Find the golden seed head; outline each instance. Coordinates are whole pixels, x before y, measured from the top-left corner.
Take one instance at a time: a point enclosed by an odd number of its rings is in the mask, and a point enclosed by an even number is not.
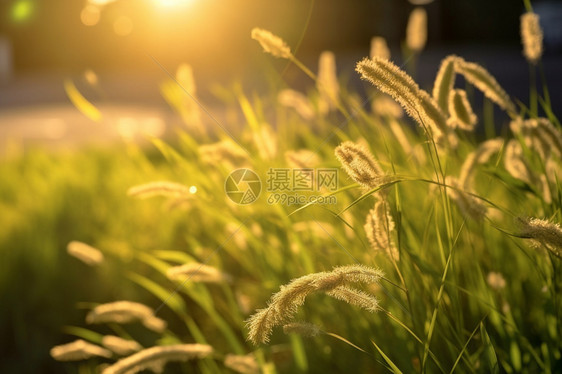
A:
[[[86,317],[86,322],[90,324],[113,323],[111,322],[123,324],[140,321],[148,328],[157,332],[162,332],[166,327],[166,322],[155,316],[153,310],[147,306],[139,303],[127,301],[117,301],[110,303],[102,304],[97,306],[88,313]]]
[[[93,266],[98,265],[104,261],[104,257],[101,251],[84,243],[77,241],[71,241],[67,246],[67,253],[72,256],[78,259],[88,265]]]
[[[133,374],[145,370],[151,370],[158,373],[162,372],[167,362],[174,361],[185,361],[195,359],[200,359],[208,357],[213,354],[213,349],[211,346],[202,344],[179,344],[181,345],[159,346],[148,348],[120,360],[110,366],[106,367],[101,374]]]
[[[384,251],[388,256],[396,261],[399,261],[399,253],[391,236],[394,229],[394,223],[386,202],[382,200],[378,200],[375,204],[374,208],[369,211],[364,227],[370,244],[374,251]]]
[[[479,145],[479,147],[468,155],[463,164],[459,176],[459,185],[465,189],[470,190],[472,186],[472,177],[478,164],[483,164],[489,161],[492,156],[500,151],[504,143],[503,138],[497,138],[488,140]]]
[[[492,75],[484,68],[476,63],[468,62],[461,58],[458,58],[454,65],[456,72],[463,75],[466,80],[478,88],[489,99],[494,102],[503,109],[511,113],[516,113],[516,108],[509,96],[503,89]]]
[[[458,89],[454,89],[449,96],[448,111],[450,116],[447,122],[450,127],[455,128],[459,128],[463,130],[472,131],[477,123],[477,116],[473,113],[472,108],[467,98],[466,91]]]
[[[382,170],[370,152],[362,146],[356,143],[346,141],[335,148],[335,154],[338,159],[349,176],[356,182],[368,189],[373,189],[380,185],[385,176]]]
[[[333,297],[364,308],[370,311],[378,310],[375,306],[376,300],[371,296],[356,290],[346,288],[339,290],[348,283],[370,283],[377,282],[383,275],[381,270],[360,265],[351,265],[334,268],[331,272],[322,272],[310,274],[295,279],[286,285],[280,287],[280,291],[272,295],[267,308],[259,310],[247,320],[248,335],[247,339],[255,344],[267,343],[273,327],[288,323],[296,313],[299,307],[303,305],[307,296],[315,292],[322,292]]]
[[[172,280],[182,282],[189,280],[196,282],[219,283],[230,280],[230,277],[214,267],[195,262],[184,264],[185,265],[170,267],[167,271],[167,277]]]
[[[251,32],[251,38],[258,41],[264,50],[264,51],[269,53],[276,57],[283,58],[292,58],[292,54],[288,45],[279,37],[266,30],[259,28],[254,28]]]
[[[243,374],[259,374],[261,373],[259,365],[254,354],[242,355],[226,354],[224,361],[224,366],[238,373]]]
[[[521,146],[517,140],[513,139],[507,143],[504,155],[504,167],[513,177],[523,181],[529,184],[534,180],[533,174],[530,168],[522,156],[523,152]]]
[[[318,76],[316,84],[320,96],[319,99],[319,110],[322,112],[328,112],[335,109],[337,107],[339,100],[339,93],[340,89],[337,75],[335,55],[332,51],[324,51],[319,55]]]
[[[437,102],[426,92],[420,88],[410,76],[390,61],[377,57],[370,59],[366,58],[356,64],[356,71],[361,74],[361,78],[370,82],[380,90],[392,96],[415,121],[435,138],[441,138],[447,130],[446,120],[445,116],[438,106]]]
[[[119,355],[127,355],[138,351],[142,349],[142,346],[137,342],[133,340],[128,340],[117,336],[111,335],[105,335],[102,339],[102,345],[108,349]]]
[[[442,61],[434,83],[432,94],[433,97],[442,111],[446,114],[448,114],[449,96],[453,88],[456,74],[455,71],[455,65],[459,57],[453,55],[448,56]]]
[[[414,8],[409,17],[406,33],[406,43],[409,49],[415,52],[420,52],[425,46],[427,39],[427,14],[424,8],[420,7]]]
[[[50,350],[50,354],[56,361],[75,361],[87,359],[91,357],[104,357],[108,358],[112,356],[112,353],[108,350],[80,339],[73,342],[61,345],[55,346]]]
[[[521,38],[523,46],[523,53],[525,57],[530,63],[535,64],[540,60],[543,52],[543,32],[540,26],[539,17],[537,14],[530,12],[525,12],[520,19],[520,24]]]
[[[537,244],[543,244],[554,254],[558,256],[562,255],[562,229],[558,223],[549,222],[548,220],[536,218],[518,218],[518,222],[520,226],[520,232],[521,236],[531,239]]]

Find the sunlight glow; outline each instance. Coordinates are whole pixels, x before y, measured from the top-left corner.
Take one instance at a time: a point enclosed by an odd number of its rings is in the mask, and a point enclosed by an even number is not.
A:
[[[194,2],[196,0],[155,0],[156,4],[164,8],[175,8],[181,6],[185,6],[190,4]]]
[[[189,191],[191,194],[195,194],[197,191],[197,187],[195,186],[191,186],[189,187]]]
[[[11,11],[12,19],[17,22],[21,22],[25,21],[30,18],[33,12],[34,5],[31,0],[19,0],[14,3]]]

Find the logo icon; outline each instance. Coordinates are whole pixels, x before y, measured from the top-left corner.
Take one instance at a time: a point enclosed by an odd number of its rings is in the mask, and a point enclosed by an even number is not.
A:
[[[229,174],[225,182],[225,191],[228,197],[234,202],[238,204],[244,205],[252,203],[258,198],[261,192],[261,182],[259,177],[253,170],[243,168],[245,169],[238,169]]]

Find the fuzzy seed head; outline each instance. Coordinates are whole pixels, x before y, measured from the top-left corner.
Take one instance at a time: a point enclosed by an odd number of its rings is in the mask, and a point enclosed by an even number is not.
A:
[[[50,354],[56,361],[73,361],[84,360],[93,357],[103,357],[108,358],[112,356],[112,353],[108,350],[80,339],[73,342],[61,345],[55,346],[50,350]]]
[[[481,90],[486,97],[508,112],[515,113],[516,111],[515,106],[507,94],[492,75],[488,71],[478,64],[466,61],[460,58],[459,57],[454,65],[457,73],[462,74],[466,80]]]
[[[292,58],[292,54],[288,45],[279,37],[273,34],[269,31],[259,28],[254,28],[251,32],[251,38],[258,41],[264,50],[264,51],[269,53],[276,57],[283,58]]]
[[[330,51],[323,51],[320,55],[319,59],[318,76],[316,84],[320,97],[319,107],[321,112],[325,112],[333,110],[336,108],[339,101],[339,93],[340,89],[337,77],[335,54]]]
[[[455,128],[459,128],[463,130],[472,131],[477,123],[477,116],[473,112],[465,91],[464,90],[454,89],[449,97],[448,110],[450,116],[447,122],[450,127]]]
[[[427,14],[424,8],[420,7],[416,7],[410,14],[407,26],[406,34],[406,43],[409,49],[415,52],[419,53],[425,46],[427,39]]]
[[[140,321],[148,328],[161,333],[166,327],[166,322],[154,316],[153,310],[147,306],[139,303],[127,301],[117,301],[110,303],[102,304],[97,306],[88,313],[86,317],[86,322],[90,324],[113,323],[111,322],[123,324]]]
[[[383,180],[385,175],[371,153],[365,148],[359,144],[347,141],[338,146],[335,150],[336,158],[339,160],[347,174],[356,182],[367,189],[373,189],[380,185]]]
[[[525,57],[530,63],[535,64],[540,60],[543,52],[543,32],[540,26],[539,17],[537,14],[530,12],[526,12],[520,17],[521,37],[523,48],[523,53]]]
[[[127,355],[138,351],[142,349],[142,346],[137,342],[133,340],[128,340],[117,336],[111,335],[107,335],[102,338],[102,345],[113,352],[119,355]]]
[[[469,191],[472,187],[472,177],[476,169],[477,165],[487,163],[492,156],[500,151],[504,143],[503,139],[499,138],[491,139],[484,142],[475,150],[468,155],[461,168],[459,179],[459,185]]]
[[[521,146],[517,140],[511,139],[506,146],[504,157],[504,167],[513,177],[523,181],[529,184],[531,184],[534,179],[533,173],[530,168],[525,161],[523,157],[523,152]]]
[[[182,282],[189,280],[196,282],[217,283],[228,281],[230,277],[214,267],[195,262],[184,264],[185,265],[171,267],[167,271],[167,277],[171,280]]]
[[[67,253],[72,256],[78,259],[88,265],[93,266],[98,265],[104,261],[104,257],[101,251],[84,243],[77,241],[71,241],[67,246]]]
[[[226,354],[224,361],[224,366],[238,373],[243,374],[260,374],[260,368],[255,356],[256,355],[250,354],[246,355],[242,355]]]
[[[459,58],[453,54],[443,59],[436,77],[434,84],[432,95],[441,110],[446,114],[448,114],[449,96],[453,88],[456,73],[455,72],[455,66],[456,62]]]
[[[562,157],[562,134],[547,118],[532,118],[527,120],[523,120],[518,118],[510,123],[512,131],[523,136],[526,145],[537,152],[543,160],[549,159],[551,154],[555,154],[558,158]]]
[[[103,370],[101,374],[133,374],[145,370],[150,370],[157,373],[163,372],[164,366],[171,361],[186,361],[194,359],[200,359],[208,357],[213,354],[213,349],[211,346],[202,344],[180,344],[182,345],[158,346],[148,348],[120,360]]]
[[[394,223],[386,202],[382,200],[378,200],[375,204],[374,208],[369,211],[364,227],[370,244],[373,250],[385,252],[389,257],[396,261],[399,261],[399,253],[392,239],[391,234],[394,229]]]
[[[346,286],[341,286],[326,292],[327,295],[339,300],[346,302],[349,304],[356,306],[373,313],[378,312],[380,309],[378,299],[365,292]]]
[[[410,76],[390,61],[376,57],[372,59],[364,59],[357,64],[356,71],[361,74],[361,78],[370,82],[383,92],[388,94],[401,105],[411,118],[413,118],[423,129],[428,131],[436,138],[441,138],[447,129],[445,116],[438,106],[434,99],[426,92],[420,89],[419,87]]]
[[[334,268],[331,272],[322,272],[310,274],[295,279],[286,285],[280,287],[280,291],[272,295],[267,308],[259,310],[247,320],[248,340],[255,344],[267,343],[273,327],[286,324],[294,317],[299,307],[303,305],[307,296],[316,292],[322,292],[333,297],[364,308],[370,311],[375,311],[373,298],[366,294],[353,290],[346,290],[336,291],[333,295],[331,292],[350,283],[369,283],[378,282],[383,275],[381,270],[359,265],[352,265]]]
[[[562,229],[558,223],[549,222],[548,220],[536,218],[519,218],[518,222],[520,226],[521,236],[531,239],[537,244],[543,244],[554,254],[558,256],[562,256]]]

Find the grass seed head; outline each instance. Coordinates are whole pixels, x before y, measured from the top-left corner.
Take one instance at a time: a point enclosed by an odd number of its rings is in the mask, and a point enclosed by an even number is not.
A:
[[[474,113],[466,95],[466,91],[457,89],[454,89],[449,97],[448,110],[450,116],[447,122],[451,128],[455,128],[457,127],[463,130],[472,131],[477,123],[477,117]]]
[[[133,340],[128,340],[117,336],[111,335],[105,335],[102,339],[102,345],[113,352],[119,355],[127,355],[138,351],[142,349],[142,346],[137,342]]]
[[[533,240],[535,245],[543,244],[554,254],[558,256],[562,256],[562,229],[558,223],[549,222],[548,220],[536,218],[518,218],[518,222],[520,226],[520,235]]]
[[[367,189],[373,189],[380,185],[384,180],[384,173],[370,152],[365,148],[359,144],[347,141],[335,148],[335,155],[342,165],[347,174],[356,182]]]
[[[442,111],[446,114],[448,113],[449,100],[449,96],[453,88],[456,74],[455,71],[455,64],[459,58],[454,55],[448,56],[442,61],[434,83],[432,94],[433,97]]]
[[[523,46],[523,53],[525,57],[530,63],[535,64],[540,60],[543,52],[543,32],[540,26],[539,17],[538,15],[532,12],[525,12],[520,19],[520,26],[521,38]]]
[[[503,89],[492,75],[483,67],[475,63],[465,61],[464,59],[458,58],[454,65],[456,72],[463,75],[466,80],[478,88],[489,99],[494,102],[503,109],[511,113],[515,113],[516,111],[515,107],[508,94]]]
[[[321,292],[349,303],[363,307],[371,311],[375,311],[374,299],[367,294],[358,291],[345,289],[331,294],[331,292],[344,286],[348,283],[370,283],[377,282],[382,276],[382,272],[378,269],[368,267],[360,265],[352,265],[333,268],[332,272],[322,272],[310,274],[294,279],[286,285],[280,287],[280,291],[272,295],[267,308],[259,310],[247,320],[248,335],[247,339],[255,344],[268,343],[273,327],[285,324],[291,321],[299,307],[303,305],[307,296],[315,292]]]
[[[61,345],[55,346],[50,350],[50,354],[56,361],[73,361],[84,360],[93,357],[103,357],[108,358],[112,356],[112,353],[108,350],[80,339],[73,342]]]
[[[386,202],[379,199],[375,204],[374,208],[369,211],[364,228],[371,247],[376,251],[382,251],[392,258],[396,261],[399,260],[399,253],[391,237],[391,234],[394,229],[394,223]]]
[[[195,282],[218,283],[229,281],[230,277],[214,267],[195,262],[193,262],[178,266],[170,267],[167,271],[167,277],[172,280],[182,282],[186,281],[188,279]]]
[[[264,51],[269,53],[276,57],[289,59],[293,57],[289,46],[279,37],[273,34],[269,31],[259,28],[254,28],[251,32],[251,38],[258,41],[264,50]]]
[[[316,84],[320,97],[319,107],[321,112],[328,112],[336,109],[339,101],[339,95],[340,89],[337,75],[335,55],[332,51],[324,51],[319,55],[318,76]]]
[[[410,14],[407,26],[406,35],[406,43],[409,49],[415,52],[419,53],[424,48],[427,41],[427,13],[424,8],[420,7],[416,7]]]
[[[224,361],[224,366],[238,373],[243,374],[259,374],[261,373],[259,365],[254,354],[242,355],[226,354]]]
[[[112,365],[105,368],[101,374],[133,374],[145,370],[151,370],[158,373],[162,372],[165,365],[171,361],[185,361],[195,359],[200,359],[208,357],[214,352],[212,346],[201,344],[180,344],[182,345],[159,346],[148,348],[120,360]]]
[[[104,257],[101,251],[84,243],[77,241],[71,241],[67,246],[67,253],[72,256],[78,259],[88,265],[91,266],[99,265],[104,261]]]

